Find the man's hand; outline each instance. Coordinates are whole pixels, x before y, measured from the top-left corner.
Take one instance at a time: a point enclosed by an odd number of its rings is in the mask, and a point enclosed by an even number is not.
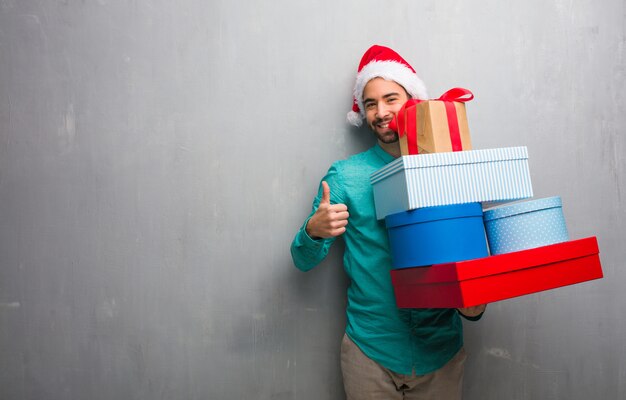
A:
[[[471,307],[463,308],[458,308],[458,311],[465,316],[470,318],[475,317],[479,315],[484,312],[486,308],[486,304],[482,305],[480,305]]]
[[[339,236],[345,232],[349,215],[346,204],[330,204],[330,189],[327,183],[323,180],[322,184],[323,188],[322,198],[318,208],[314,214],[310,219],[306,227],[306,231],[309,236],[314,239],[327,238]]]

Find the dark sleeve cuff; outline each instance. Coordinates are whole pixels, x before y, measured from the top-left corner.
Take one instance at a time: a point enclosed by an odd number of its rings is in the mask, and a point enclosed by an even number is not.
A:
[[[477,321],[481,319],[484,314],[484,312],[476,316],[472,317],[467,316],[462,313],[461,312],[457,310],[458,313],[465,319],[471,321]]]

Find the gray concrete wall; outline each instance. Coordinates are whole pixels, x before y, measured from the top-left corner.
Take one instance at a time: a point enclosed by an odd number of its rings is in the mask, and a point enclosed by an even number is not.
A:
[[[482,322],[465,325],[468,362],[465,386],[466,399],[622,399],[626,397],[625,228],[625,106],[626,42],[624,1],[557,1],[290,1],[0,0],[0,399],[342,399],[343,395],[337,352],[343,329],[346,279],[340,267],[340,246],[316,269],[304,275],[292,266],[288,245],[309,209],[318,181],[331,162],[372,145],[368,131],[349,128],[345,122],[356,65],[364,50],[374,42],[394,47],[415,66],[434,97],[453,86],[470,87],[477,97],[467,106],[475,149],[527,144],[536,197],[561,195],[572,238],[598,235],[605,279],[490,305]]]

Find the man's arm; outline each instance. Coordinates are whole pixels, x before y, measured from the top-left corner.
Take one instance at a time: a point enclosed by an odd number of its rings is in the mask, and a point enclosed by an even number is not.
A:
[[[313,204],[312,212],[296,235],[291,245],[292,258],[297,268],[303,271],[308,271],[320,263],[328,253],[330,246],[336,238],[344,233],[347,225],[349,216],[347,206],[341,202],[341,197],[335,194],[331,196],[330,186],[340,188],[336,168],[332,167],[320,185],[320,191]]]

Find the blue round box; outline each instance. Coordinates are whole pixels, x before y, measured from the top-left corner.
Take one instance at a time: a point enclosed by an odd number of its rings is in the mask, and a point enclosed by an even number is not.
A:
[[[482,208],[480,203],[463,204],[422,208],[389,215],[385,218],[389,239],[393,268],[398,269],[480,258],[488,256],[488,252],[482,217]]]
[[[518,203],[488,210],[484,212],[484,220],[490,251],[492,255],[514,252],[568,241],[569,237],[562,210],[562,202],[560,197],[556,196],[547,198]]]

